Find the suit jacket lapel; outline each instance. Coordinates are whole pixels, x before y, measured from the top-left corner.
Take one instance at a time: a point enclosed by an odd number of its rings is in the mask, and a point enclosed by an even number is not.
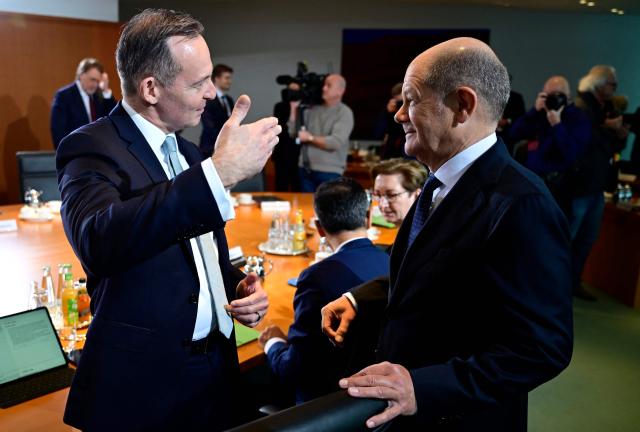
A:
[[[504,144],[499,140],[493,147],[476,160],[432,213],[411,246],[407,247],[408,235],[410,230],[416,203],[412,206],[399,231],[394,244],[391,257],[390,306],[398,296],[398,292],[402,292],[402,286],[409,285],[406,280],[412,278],[414,272],[412,268],[417,265],[421,265],[435,257],[440,250],[459,236],[473,216],[486,202],[486,198],[482,192],[484,186],[496,181],[506,162],[508,155],[504,149]]]
[[[92,123],[92,120],[87,112],[86,105],[85,107],[84,101],[80,92],[77,86],[78,85],[74,83],[73,88],[73,96],[76,101],[74,102],[81,110],[86,118],[88,123]]]
[[[121,138],[128,143],[128,149],[140,163],[144,168],[154,183],[159,183],[168,180],[166,175],[151,147],[133,121],[124,109],[120,102],[108,116],[114,124]]]

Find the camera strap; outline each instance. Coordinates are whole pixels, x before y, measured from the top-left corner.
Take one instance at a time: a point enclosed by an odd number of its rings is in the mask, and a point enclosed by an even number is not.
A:
[[[311,171],[311,167],[309,155],[309,143],[303,143],[301,151],[302,157],[302,166],[308,175]],[[297,118],[297,122],[299,122],[298,126],[298,130],[302,129],[302,127],[306,127],[306,107],[300,107],[299,115]]]

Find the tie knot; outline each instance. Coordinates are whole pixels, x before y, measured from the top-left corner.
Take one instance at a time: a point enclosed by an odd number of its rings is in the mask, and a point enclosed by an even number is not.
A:
[[[424,191],[431,191],[432,194],[440,185],[441,187],[442,183],[433,173],[430,173],[424,185],[423,190]]]
[[[164,152],[168,154],[175,153],[177,152],[176,144],[174,136],[168,135],[165,139],[162,145],[162,148]]]

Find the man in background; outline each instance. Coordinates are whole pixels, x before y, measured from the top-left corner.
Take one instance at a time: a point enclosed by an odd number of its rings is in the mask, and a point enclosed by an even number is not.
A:
[[[108,114],[116,104],[109,86],[109,78],[102,65],[96,58],[85,58],[78,64],[75,82],[59,89],[55,94],[52,105],[50,129],[55,150],[63,138],[80,127]]]
[[[346,80],[341,75],[331,74],[326,77],[322,91],[323,104],[312,107],[307,111],[305,121],[306,130],[302,130],[297,134],[302,145],[299,165],[301,186],[302,192],[313,192],[321,183],[341,176],[345,169],[349,147],[349,137],[354,125],[353,113],[349,107],[342,102],[342,98],[346,89]]]
[[[216,140],[222,127],[230,116],[234,105],[234,99],[227,93],[231,90],[233,69],[227,65],[221,64],[217,64],[213,70],[213,83],[216,89],[216,98],[207,102],[201,119],[202,123],[202,129],[200,141],[200,150],[204,158],[211,157],[213,153]]]
[[[300,273],[294,300],[295,320],[289,328],[288,337],[276,326],[269,326],[261,335],[259,341],[264,348],[270,367],[281,382],[295,388],[295,401],[299,404],[339,389],[337,385],[339,379],[345,374],[349,357],[344,350],[336,349],[323,334],[319,325],[321,308],[350,289],[376,277],[388,276],[389,258],[385,252],[375,246],[367,237],[367,213],[369,206],[368,198],[362,186],[352,179],[342,177],[321,184],[316,191],[314,198],[314,207],[317,218],[316,224],[319,234],[325,238],[335,253]]]

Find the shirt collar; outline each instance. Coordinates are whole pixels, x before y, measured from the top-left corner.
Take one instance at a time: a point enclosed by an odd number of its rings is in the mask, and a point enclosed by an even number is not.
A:
[[[340,251],[343,247],[349,243],[354,242],[352,241],[363,239],[367,239],[367,237],[365,236],[358,236],[360,237],[355,237],[347,240],[342,243],[335,249],[334,253],[336,253]]]
[[[225,93],[221,91],[217,88],[216,89],[216,93],[218,98],[222,98],[225,94]]]
[[[151,147],[154,153],[163,155],[161,147],[167,136],[172,136],[177,141],[175,133],[166,134],[158,127],[146,119],[132,107],[123,99],[122,102],[122,106],[135,124]]]
[[[80,81],[76,79],[75,83],[80,93],[83,98],[89,98],[89,97],[88,93],[85,92],[81,85]]]
[[[475,143],[453,157],[446,162],[434,173],[435,177],[441,181],[443,185],[448,188],[452,188],[472,164],[476,160],[496,143],[497,139],[496,134],[493,133],[488,136]]]

